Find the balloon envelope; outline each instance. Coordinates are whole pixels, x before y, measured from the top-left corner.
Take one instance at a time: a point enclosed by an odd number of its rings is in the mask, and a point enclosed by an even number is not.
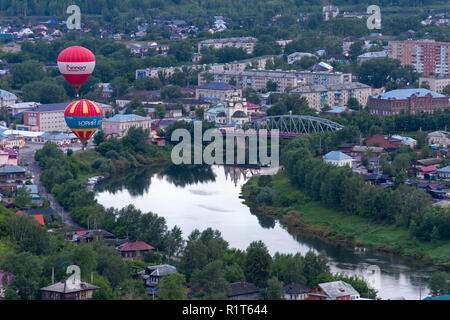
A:
[[[64,77],[74,88],[77,92],[81,86],[89,77],[92,73],[95,67],[95,57],[93,53],[89,50],[83,47],[79,46],[73,46],[63,50],[59,55],[57,60],[58,62],[58,67],[61,73]]]
[[[67,125],[72,131],[80,140],[84,145],[101,125],[103,118],[103,111],[101,107],[96,103],[92,101],[86,99],[82,99],[71,103],[66,108],[64,114],[65,120]]]

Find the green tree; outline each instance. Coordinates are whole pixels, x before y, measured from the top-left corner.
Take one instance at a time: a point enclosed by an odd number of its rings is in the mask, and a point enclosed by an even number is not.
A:
[[[267,282],[267,288],[263,291],[265,291],[265,298],[269,300],[278,300],[282,299],[283,293],[283,283],[279,281],[276,277],[271,277]]]
[[[208,300],[222,300],[226,299],[227,295],[227,289],[228,283],[225,278],[224,266],[223,261],[219,260],[214,260],[201,269],[196,269],[192,274],[191,280],[192,288],[193,292],[197,297]]]
[[[39,291],[41,278],[41,266],[38,259],[27,252],[23,252],[18,254],[12,253],[5,255],[1,261],[0,265],[0,269],[15,275],[13,279],[8,286],[8,290],[18,294],[22,300],[27,300],[38,299],[40,295]]]
[[[447,85],[443,88],[442,93],[445,95],[450,96],[450,84],[448,85]]]
[[[158,287],[160,291],[159,299],[164,300],[186,300],[186,291],[187,289],[183,286],[186,280],[184,275],[179,273],[173,273],[163,277],[160,281]]]
[[[448,293],[447,275],[445,272],[441,271],[442,272],[434,272],[431,277],[429,282],[430,290],[433,295],[443,295]]]
[[[16,197],[14,201],[14,202],[18,207],[23,208],[28,207],[32,202],[32,197],[30,193],[28,191],[25,185],[20,188],[17,188],[16,191]]]
[[[106,137],[106,135],[104,131],[102,130],[98,130],[94,136],[94,144],[97,146],[101,144],[101,143],[105,141]]]
[[[246,251],[246,255],[244,267],[244,271],[245,277],[248,281],[252,283],[258,287],[265,287],[268,278],[270,265],[271,265],[272,259],[265,244],[261,241],[253,241],[249,246]]]
[[[155,112],[158,117],[159,118],[161,119],[165,117],[165,113],[166,111],[164,105],[160,104],[159,104],[155,106]]]
[[[37,61],[33,60],[27,60],[29,61],[22,62],[12,66],[10,71],[12,78],[12,87],[15,89],[21,89],[23,85],[34,81],[43,79],[45,75],[43,69],[43,65]]]

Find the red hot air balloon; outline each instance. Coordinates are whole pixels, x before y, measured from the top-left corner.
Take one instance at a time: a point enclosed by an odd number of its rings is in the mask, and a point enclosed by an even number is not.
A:
[[[95,57],[93,53],[89,50],[83,47],[79,46],[71,46],[71,47],[64,49],[59,55],[57,59],[58,63],[58,67],[61,73],[65,78],[72,86],[78,94],[78,91],[81,86],[89,77],[92,73],[95,67]]]
[[[83,151],[87,142],[99,127],[101,126],[103,118],[103,109],[96,103],[92,101],[86,99],[82,99],[74,102],[68,105],[65,110],[64,115],[67,125],[72,131],[81,141],[83,146]]]

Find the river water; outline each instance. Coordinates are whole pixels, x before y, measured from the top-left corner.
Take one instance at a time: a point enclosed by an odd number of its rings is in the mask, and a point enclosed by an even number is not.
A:
[[[378,296],[384,299],[393,299],[401,297],[408,299],[422,299],[429,294],[428,280],[434,268],[418,264],[397,256],[376,253],[369,250],[358,250],[328,243],[321,240],[300,235],[292,236],[276,221],[269,219],[257,219],[239,197],[242,186],[254,172],[253,170],[218,166],[189,169],[177,168],[158,174],[150,174],[146,171],[111,180],[106,180],[96,187],[96,199],[106,207],[122,208],[130,204],[145,212],[151,211],[165,218],[169,229],[175,225],[182,229],[184,239],[195,229],[203,230],[209,227],[220,231],[231,247],[245,250],[252,241],[261,240],[266,244],[271,254],[277,252],[294,254],[298,252],[304,254],[310,250],[317,252],[324,250],[327,254],[332,272],[341,272],[367,278],[378,291]],[[367,267],[377,265],[380,271],[380,277],[368,276]]]

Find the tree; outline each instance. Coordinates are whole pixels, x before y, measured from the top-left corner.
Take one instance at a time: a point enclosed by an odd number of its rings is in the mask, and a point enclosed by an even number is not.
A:
[[[267,282],[267,288],[263,291],[265,291],[265,298],[269,300],[279,300],[282,298],[283,294],[283,283],[279,281],[276,277],[271,277]]]
[[[193,50],[191,45],[186,41],[178,41],[170,45],[170,48],[168,52],[169,55],[174,55],[178,62],[187,62],[192,60]]]
[[[349,97],[347,104],[348,108],[354,110],[360,110],[360,105],[357,99],[353,97]]]
[[[350,45],[349,55],[352,61],[356,61],[358,56],[362,54],[363,52],[363,48],[364,42],[360,41],[357,41]]]
[[[445,86],[442,91],[442,94],[449,96],[450,96],[450,84],[449,84]]]
[[[56,103],[66,100],[66,92],[63,86],[47,78],[46,78],[42,80],[41,79],[27,83],[22,88],[24,100],[29,101],[36,101],[42,103]]]
[[[278,86],[277,83],[271,80],[269,80],[268,82],[267,80],[266,87],[267,91],[272,92],[278,91],[277,90]]]
[[[163,277],[160,281],[158,287],[160,291],[159,298],[162,300],[186,300],[186,289],[183,284],[184,284],[186,280],[184,275],[179,273],[173,273]]]
[[[14,201],[14,202],[18,207],[23,208],[28,207],[32,202],[32,197],[30,193],[28,191],[25,185],[20,188],[17,188],[16,191],[16,197]]]
[[[28,252],[24,252],[17,254],[11,253],[4,256],[0,264],[0,269],[15,275],[13,279],[8,286],[8,290],[18,294],[22,300],[27,300],[38,299],[40,293],[39,291],[41,271],[41,266],[38,259],[34,257]]]
[[[202,120],[203,120],[204,116],[205,108],[203,107],[197,107],[195,110],[195,112],[197,119]]]
[[[245,278],[250,282],[254,284],[258,287],[265,287],[268,278],[270,265],[271,265],[272,259],[265,244],[261,241],[253,241],[249,246],[246,251],[246,256],[245,260],[244,269]]]
[[[429,282],[430,290],[433,295],[441,295],[446,294],[448,293],[448,289],[449,287],[447,283],[447,275],[445,272],[441,271],[442,272],[434,272],[431,277]]]
[[[181,88],[178,86],[174,85],[170,85],[165,87],[161,90],[161,98],[165,100],[174,99],[182,97],[183,93],[182,95]]]
[[[113,90],[113,96],[117,98],[125,94],[129,87],[130,86],[128,81],[127,78],[121,77],[114,77],[116,78],[112,79],[110,83]]]
[[[43,70],[43,65],[37,61],[33,60],[29,60],[24,62],[16,64],[17,65],[12,66],[10,71],[12,76],[12,87],[15,89],[21,89],[23,85],[35,81],[40,80],[44,78],[45,74]]]
[[[111,300],[115,298],[115,296],[110,285],[109,281],[103,277],[97,274],[94,274],[94,279],[93,284],[99,287],[101,287],[96,291],[95,291],[92,297],[92,300]]]
[[[404,153],[399,153],[394,159],[392,163],[392,168],[397,172],[404,170],[405,170],[410,167],[410,157],[408,154]]]
[[[166,110],[164,106],[165,105],[159,104],[158,103],[155,107],[155,112],[157,116],[157,117],[161,119],[165,117],[165,114]]]
[[[97,146],[101,144],[101,143],[105,141],[106,137],[106,135],[104,131],[103,130],[98,130],[94,136],[94,144]]]
[[[227,295],[227,289],[228,283],[225,279],[224,265],[222,260],[214,260],[208,264],[202,269],[197,269],[192,273],[191,282],[193,291],[197,297],[208,300],[222,300],[226,299]]]

